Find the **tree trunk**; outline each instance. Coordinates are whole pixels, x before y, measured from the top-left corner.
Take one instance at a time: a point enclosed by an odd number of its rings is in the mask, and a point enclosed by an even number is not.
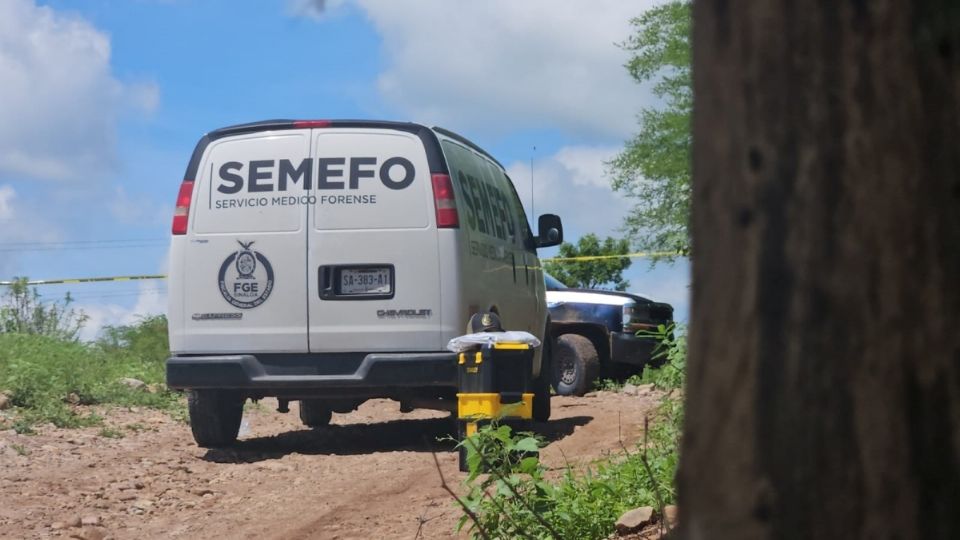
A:
[[[696,0],[694,10],[693,289],[686,418],[679,476],[680,538],[960,538],[960,1],[893,0],[830,2]]]

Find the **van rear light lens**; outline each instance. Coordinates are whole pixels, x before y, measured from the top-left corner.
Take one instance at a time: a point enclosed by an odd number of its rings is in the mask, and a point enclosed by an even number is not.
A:
[[[448,174],[432,174],[431,176],[436,210],[436,219],[438,228],[459,228],[459,221],[455,198],[451,180]]]
[[[325,128],[331,126],[331,120],[301,120],[299,121],[294,121],[293,125],[296,128]]]
[[[188,218],[194,183],[192,180],[184,180],[180,187],[176,202],[172,225],[172,235],[182,235],[186,234],[188,222]]]

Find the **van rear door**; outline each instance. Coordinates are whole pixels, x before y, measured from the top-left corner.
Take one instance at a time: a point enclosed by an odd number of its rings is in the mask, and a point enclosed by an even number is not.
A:
[[[309,304],[309,347],[312,352],[430,351],[443,349],[440,306],[441,271],[431,175],[424,143],[416,133],[386,128],[343,128],[314,129],[315,184],[310,208],[307,249]]]
[[[193,214],[185,244],[184,266],[181,270],[183,317],[189,321],[185,326],[182,349],[194,353],[307,352],[306,253],[306,205],[291,197],[309,197],[310,177],[301,174],[310,162],[310,129],[261,131],[216,139],[210,143],[197,170],[192,205]]]

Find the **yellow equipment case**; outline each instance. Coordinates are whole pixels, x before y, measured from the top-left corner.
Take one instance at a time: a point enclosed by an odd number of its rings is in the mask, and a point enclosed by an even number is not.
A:
[[[501,342],[482,345],[459,354],[458,365],[458,424],[462,440],[476,433],[478,423],[498,419],[513,419],[530,420],[533,414],[532,369],[534,350],[529,344],[517,342]],[[460,469],[466,471],[467,442],[463,441],[460,448]]]

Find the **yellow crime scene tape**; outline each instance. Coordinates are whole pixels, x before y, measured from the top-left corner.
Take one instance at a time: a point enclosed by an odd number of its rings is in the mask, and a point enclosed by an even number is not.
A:
[[[639,258],[661,256],[672,256],[683,255],[677,251],[657,251],[655,252],[638,252],[621,255],[608,255],[588,256],[566,257],[554,257],[540,259],[544,262],[565,262],[584,261],[627,258]]]
[[[82,283],[105,282],[130,281],[162,279],[166,279],[167,275],[130,275],[128,276],[115,276],[101,277],[56,279],[44,280],[30,280],[25,283],[28,285],[42,285],[65,284],[77,284]],[[17,282],[12,280],[0,281],[0,286],[11,285]]]
[[[167,275],[158,274],[154,275],[135,275],[80,278],[72,278],[37,280],[28,280],[25,285],[42,285],[71,284],[149,280],[166,279]],[[570,257],[556,257],[540,259],[544,262],[566,262],[629,258],[639,258],[657,256],[670,256],[681,255],[681,252],[669,251],[659,252],[639,252],[621,255],[584,256]],[[0,281],[0,286],[8,286],[17,282],[12,280]]]

